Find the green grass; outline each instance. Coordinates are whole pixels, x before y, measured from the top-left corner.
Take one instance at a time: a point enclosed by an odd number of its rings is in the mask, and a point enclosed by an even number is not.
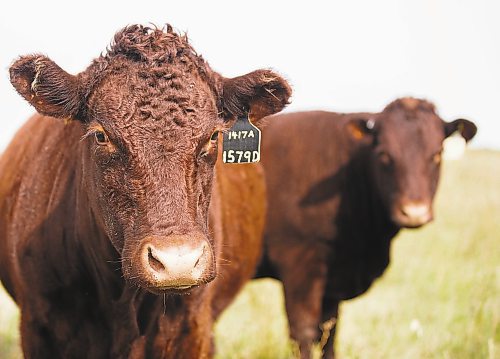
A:
[[[500,152],[470,150],[462,160],[445,163],[438,196],[436,200],[436,221],[420,230],[403,231],[393,243],[391,264],[383,277],[365,295],[342,304],[336,349],[341,358],[500,358]],[[219,358],[289,358],[297,355],[296,346],[288,340],[287,322],[284,312],[281,284],[272,280],[258,280],[250,283],[221,318],[216,327],[216,338]],[[0,296],[0,358],[19,358],[17,326],[18,312],[10,301],[1,291]]]
[[[15,304],[4,290],[2,286],[0,286],[0,358],[18,358],[22,357],[20,348],[18,326],[19,312]]]

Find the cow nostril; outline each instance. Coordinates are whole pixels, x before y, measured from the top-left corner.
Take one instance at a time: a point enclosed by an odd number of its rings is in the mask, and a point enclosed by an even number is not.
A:
[[[148,262],[152,269],[157,272],[162,272],[165,270],[165,266],[156,258],[154,256],[151,247],[148,247]]]
[[[204,258],[206,247],[205,245],[204,245],[200,256],[199,256],[194,265],[193,268],[196,268],[200,262],[201,259]]]

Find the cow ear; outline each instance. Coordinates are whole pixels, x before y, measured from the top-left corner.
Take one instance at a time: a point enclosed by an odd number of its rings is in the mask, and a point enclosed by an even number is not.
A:
[[[287,81],[277,74],[269,70],[258,70],[242,76],[223,80],[222,106],[225,119],[228,120],[242,116],[248,111],[250,118],[254,124],[258,124],[259,120],[269,115],[279,112],[288,104],[292,91],[290,86]]]
[[[78,92],[78,78],[67,73],[51,60],[45,56],[41,55],[30,55],[21,57],[13,63],[10,69],[10,81],[19,94],[27,100],[30,104],[34,106],[39,113],[50,116],[60,118],[71,118],[76,117],[81,107],[82,102]]]
[[[373,140],[375,121],[369,118],[356,118],[348,121],[345,126],[351,138],[357,141],[369,141]]]
[[[445,122],[444,125],[445,133],[445,137],[448,137],[454,133],[458,131],[463,138],[468,142],[476,135],[477,129],[476,125],[472,122],[465,119],[458,119],[451,122]]]

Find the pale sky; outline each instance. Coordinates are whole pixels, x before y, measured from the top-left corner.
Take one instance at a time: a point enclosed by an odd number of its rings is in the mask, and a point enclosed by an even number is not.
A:
[[[399,0],[301,1],[150,1],[15,1],[7,0],[0,4],[0,99],[0,151],[4,149],[15,132],[34,110],[13,90],[8,78],[8,67],[18,55],[32,53],[44,53],[68,72],[75,74],[81,71],[106,48],[115,32],[127,24],[140,23],[169,24],[181,31],[187,31],[194,47],[215,69],[225,76],[237,76],[262,67],[275,69],[290,81],[294,90],[293,101],[286,111],[317,109],[337,111],[378,111],[395,98],[408,95],[427,98],[435,103],[443,119],[450,121],[460,116],[474,121],[480,128],[472,146],[500,149],[500,120],[497,107],[500,101],[500,0],[430,0],[408,1]]]

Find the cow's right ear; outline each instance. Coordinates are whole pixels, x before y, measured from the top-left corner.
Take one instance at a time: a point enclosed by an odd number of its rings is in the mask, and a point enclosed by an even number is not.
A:
[[[258,125],[261,119],[265,117],[281,111],[289,102],[292,91],[291,87],[285,79],[276,73],[270,70],[257,70],[245,75],[232,78],[224,78],[222,96],[223,107],[222,111],[226,120],[234,119],[243,115],[248,112],[253,124]]]
[[[375,123],[374,119],[366,118],[356,118],[348,121],[345,126],[349,135],[356,141],[371,142],[373,138]]]
[[[47,57],[42,55],[30,55],[21,57],[13,63],[10,69],[10,81],[19,94],[25,98],[39,113],[50,116],[60,118],[73,118],[77,117],[82,105],[81,97],[79,93],[78,78],[67,73],[51,60]]]

